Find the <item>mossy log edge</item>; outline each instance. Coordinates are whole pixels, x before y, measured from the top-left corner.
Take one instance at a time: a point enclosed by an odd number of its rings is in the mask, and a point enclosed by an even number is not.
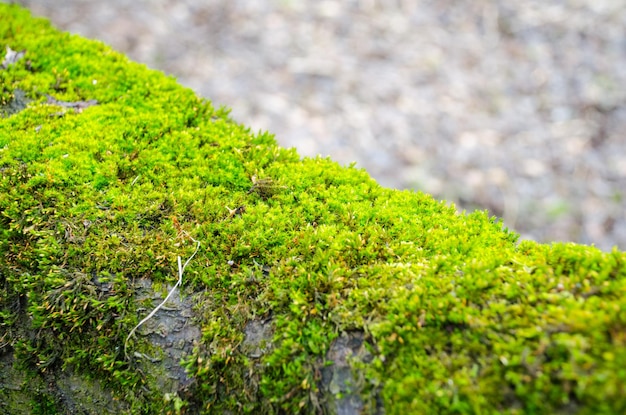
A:
[[[226,108],[217,108],[163,74],[132,62],[103,44],[61,32],[17,6],[0,4],[0,46],[5,53],[0,74],[0,413],[54,413],[232,413],[549,414],[558,413],[609,414],[626,413],[626,255],[616,249],[609,253],[576,244],[524,242],[486,212],[464,213],[423,193],[382,188],[359,168],[341,166],[326,158],[302,158],[292,149],[280,148],[270,133],[254,132],[231,119]],[[161,301],[177,280],[177,257],[188,258],[196,247],[194,239],[202,246],[186,269],[180,291],[128,340],[128,357],[123,350],[130,331]]]

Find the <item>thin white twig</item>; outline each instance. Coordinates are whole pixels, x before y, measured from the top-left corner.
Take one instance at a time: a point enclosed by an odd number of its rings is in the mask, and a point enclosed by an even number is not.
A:
[[[177,257],[179,278],[164,300],[146,317],[137,324],[131,331],[127,337],[124,344],[124,351],[126,359],[129,360],[127,352],[127,345],[128,341],[138,328],[147,321],[154,316],[159,309],[166,303],[176,290],[182,283],[183,272],[188,264],[198,251],[200,246],[200,242],[190,237],[191,240],[197,243],[196,248],[194,252],[187,260],[184,265],[181,266],[181,257],[179,256]]]

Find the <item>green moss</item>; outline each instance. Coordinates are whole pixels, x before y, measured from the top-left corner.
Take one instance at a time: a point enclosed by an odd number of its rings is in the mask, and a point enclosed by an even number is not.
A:
[[[463,213],[424,194],[383,189],[363,171],[320,158],[301,159],[295,151],[278,147],[270,133],[255,134],[165,75],[131,62],[105,45],[60,32],[16,6],[0,5],[0,47],[26,51],[24,58],[0,71],[2,104],[18,89],[30,100],[26,108],[0,120],[0,346],[34,376],[47,376],[61,369],[96,377],[123,405],[117,409],[132,413],[225,413],[320,413],[327,399],[321,377],[332,343],[343,333],[363,333],[368,357],[352,359],[354,389],[361,396],[363,412],[376,412],[382,404],[387,413],[618,413],[626,409],[626,254],[570,244],[543,245],[522,241],[485,212]],[[146,277],[158,284],[172,284],[177,278],[176,257],[188,257],[195,247],[188,235],[202,242],[202,249],[185,270],[184,292],[197,299],[194,322],[202,329],[201,341],[183,363],[195,382],[188,390],[175,393],[160,391],[157,378],[123,355],[124,338],[146,314],[147,305],[137,301],[135,280]],[[259,318],[271,322],[271,337],[246,354],[246,326]],[[59,404],[44,394],[34,396],[42,413]],[[129,347],[138,354],[154,352],[145,340],[133,339]],[[57,103],[97,100],[97,105],[73,110]],[[341,396],[348,389],[334,385],[330,392]]]

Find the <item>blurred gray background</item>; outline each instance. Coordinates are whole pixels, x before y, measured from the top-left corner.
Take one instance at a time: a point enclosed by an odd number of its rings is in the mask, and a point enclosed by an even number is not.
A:
[[[269,130],[284,147],[296,147],[302,156],[327,155],[344,165],[354,161],[385,186],[420,190],[455,203],[460,210],[488,209],[525,238],[541,241],[570,241],[593,244],[607,251],[614,245],[626,250],[626,0],[440,0],[436,1],[404,0],[142,0],[80,1],[21,0],[16,3],[29,7],[35,15],[48,17],[61,29],[103,41],[135,60],[164,71],[218,105],[230,106],[234,118],[256,130]]]

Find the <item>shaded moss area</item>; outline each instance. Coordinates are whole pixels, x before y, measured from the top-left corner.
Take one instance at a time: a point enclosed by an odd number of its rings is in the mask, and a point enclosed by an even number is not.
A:
[[[101,43],[62,33],[16,6],[0,5],[0,48],[26,52],[23,57],[0,70],[0,105],[10,105],[17,90],[23,106],[0,119],[0,344],[3,368],[12,368],[19,378],[0,377],[0,410],[19,414],[26,396],[39,413],[136,413],[327,413],[349,411],[369,413],[582,413],[623,413],[626,409],[626,254],[570,244],[543,245],[522,241],[485,212],[462,214],[425,194],[383,189],[363,171],[320,158],[301,159],[295,151],[279,148],[271,134],[253,132],[229,118],[227,109],[216,108],[170,78],[130,61]],[[192,351],[182,356],[181,364],[192,381],[165,391],[158,349],[143,336],[133,337],[128,344],[130,359],[123,353],[127,335],[155,304],[137,295],[147,279],[164,290],[178,279],[177,257],[188,258],[195,249],[194,238],[202,247],[184,272],[183,291],[194,307],[188,323],[200,329]],[[68,391],[78,385],[100,392],[87,403]]]

